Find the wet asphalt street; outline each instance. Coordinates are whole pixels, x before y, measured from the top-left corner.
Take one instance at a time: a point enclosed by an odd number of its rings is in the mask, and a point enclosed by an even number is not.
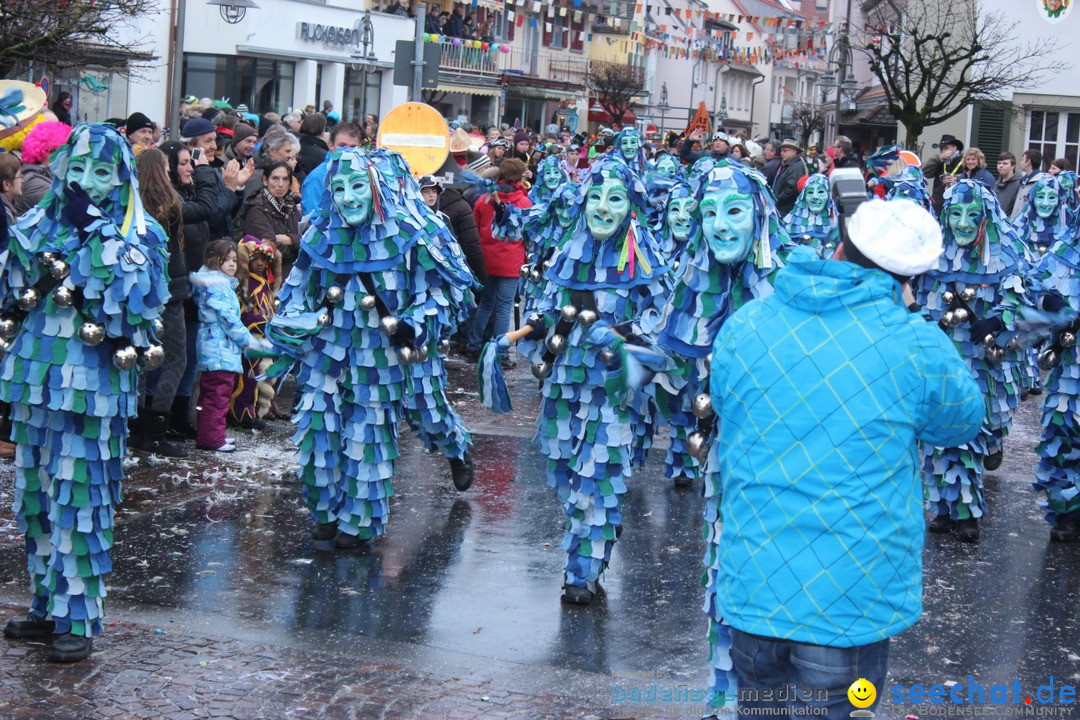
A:
[[[7,641],[0,643],[0,717],[156,717],[615,718],[701,717],[692,703],[614,701],[617,692],[631,688],[704,686],[707,652],[701,588],[702,500],[696,492],[676,492],[663,477],[664,442],[658,441],[645,470],[636,472],[624,501],[625,526],[597,604],[573,609],[560,605],[562,513],[544,480],[543,462],[530,441],[537,388],[523,365],[508,375],[516,410],[508,416],[492,416],[477,402],[475,369],[451,362],[453,397],[474,434],[477,480],[468,493],[454,491],[444,459],[424,453],[406,430],[387,535],[372,549],[337,553],[314,544],[295,478],[288,424],[279,422],[257,435],[236,434],[241,450],[231,456],[197,452],[179,462],[132,457],[116,535],[109,601],[110,623],[89,661],[65,669],[45,664],[41,644]],[[1049,682],[1080,686],[1080,545],[1052,545],[1030,483],[1038,430],[1037,397],[1020,408],[1002,467],[987,478],[989,511],[979,544],[966,545],[949,536],[929,536],[925,550],[925,618],[892,643],[889,684],[966,682],[969,674],[987,687],[1019,681],[1026,694]],[[12,466],[0,468],[0,600],[13,615],[27,601],[23,549],[10,513]],[[930,716],[926,707],[882,705],[878,717]]]

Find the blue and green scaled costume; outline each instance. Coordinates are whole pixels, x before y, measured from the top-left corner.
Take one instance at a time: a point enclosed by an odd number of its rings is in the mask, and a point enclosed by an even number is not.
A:
[[[948,305],[943,297],[947,291],[959,299],[965,291],[975,294],[967,302],[968,321],[944,325],[943,330],[949,335],[983,393],[986,404],[986,420],[976,439],[957,448],[923,447],[923,472],[929,507],[936,515],[958,520],[982,517],[986,511],[982,479],[986,457],[1000,451],[1014,412],[1019,404],[1028,350],[1008,344],[1015,334],[1018,308],[1031,305],[1032,298],[1025,285],[1026,264],[1016,251],[1018,243],[1014,230],[992,191],[974,181],[963,179],[946,191],[941,217],[944,249],[936,268],[916,279],[916,299],[933,320],[940,323],[947,313],[957,313],[957,304]],[[980,200],[982,211],[975,221],[980,227],[978,236],[967,247],[958,245],[948,220],[952,207]],[[972,335],[970,320],[1000,318],[1003,326],[992,346]],[[1000,361],[990,357],[993,345],[1006,351]]]
[[[687,450],[685,441],[697,422],[690,405],[698,394],[708,393],[709,353],[723,323],[745,303],[771,294],[773,277],[783,266],[789,242],[770,191],[763,175],[736,162],[719,161],[700,181],[696,196],[700,202],[707,192],[732,188],[753,198],[755,216],[754,241],[748,255],[741,263],[725,264],[716,261],[707,236],[703,234],[685,254],[679,275],[657,330],[657,342],[671,353],[675,366],[657,377],[654,388],[661,411],[671,423],[671,441],[665,472],[669,478],[681,473],[696,477],[704,475],[706,553],[704,559],[705,611],[709,620],[708,634],[710,649],[709,706],[735,708],[736,681],[729,652],[730,631],[716,602],[720,531],[723,523],[720,513],[721,482],[717,474],[717,448],[713,442],[703,470]]]
[[[544,340],[522,340],[518,349],[534,362],[540,362],[557,327],[560,310],[567,305],[596,312],[599,320],[588,328],[576,321],[565,337],[566,350],[553,356],[550,374],[544,379],[536,440],[547,461],[547,484],[554,489],[566,515],[564,584],[592,589],[607,566],[622,523],[621,503],[636,452],[633,428],[641,419],[644,396],[627,389],[627,349],[610,328],[621,325],[642,338],[654,330],[667,290],[664,278],[668,271],[648,230],[638,217],[644,218],[645,194],[643,184],[625,162],[606,157],[593,164],[581,191],[585,195],[611,177],[624,182],[633,209],[610,237],[601,241],[591,235],[584,215],[579,216],[571,237],[558,249],[544,275],[546,282],[534,321],[548,327]]]
[[[88,637],[101,635],[115,511],[121,499],[128,420],[137,413],[137,376],[143,366],[143,352],[156,345],[154,326],[168,297],[167,238],[163,228],[142,210],[131,147],[110,125],[80,125],[51,157],[52,187],[41,202],[18,220],[0,253],[0,300],[4,314],[21,316],[21,325],[0,364],[0,400],[12,404],[12,441],[16,444],[14,510],[25,541],[33,597],[29,614],[55,620],[55,633]],[[66,187],[73,161],[102,160],[113,171],[112,190],[101,205],[93,205],[82,191]],[[140,358],[125,368],[113,356],[125,353]],[[25,301],[36,285],[37,302]],[[65,266],[70,274],[50,271]]]
[[[301,243],[300,255],[281,292],[278,314],[268,322],[267,336],[280,352],[295,361],[300,398],[294,418],[299,472],[307,505],[318,525],[336,524],[340,533],[370,540],[385,532],[398,449],[398,425],[405,418],[417,429],[424,446],[461,460],[471,440],[445,396],[445,373],[439,353],[439,341],[448,338],[466,312],[475,280],[447,226],[420,200],[419,189],[398,155],[384,150],[342,149],[331,155],[321,202]],[[334,177],[346,166],[367,173],[375,206],[369,220],[356,228],[346,224],[334,205],[330,190]],[[411,337],[410,345],[427,358],[416,364],[404,363],[401,348],[380,326],[380,311],[374,297]],[[342,291],[338,301],[328,295],[333,287]],[[370,296],[363,277],[367,277],[375,294]]]
[[[812,247],[819,255],[826,256],[831,254],[839,244],[839,228],[836,207],[831,194],[828,177],[820,173],[815,173],[809,176],[792,209],[783,219],[784,227],[793,243]],[[807,190],[823,186],[828,194],[828,200],[823,212],[817,214],[811,210],[806,200]]]

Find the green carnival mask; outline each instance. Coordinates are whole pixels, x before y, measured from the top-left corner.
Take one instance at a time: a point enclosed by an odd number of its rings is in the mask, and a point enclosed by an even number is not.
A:
[[[1037,215],[1043,219],[1048,219],[1057,211],[1060,200],[1058,191],[1054,188],[1049,186],[1045,186],[1037,189],[1034,199],[1034,203]]]
[[[675,159],[670,154],[666,154],[657,160],[656,167],[656,172],[662,175],[671,176],[676,176],[678,173],[678,166]]]
[[[820,215],[824,213],[828,204],[829,198],[829,191],[828,186],[824,183],[814,183],[805,187],[804,196],[807,208],[813,215]]]
[[[620,152],[625,160],[631,161],[636,159],[638,151],[642,145],[639,137],[633,134],[627,134],[622,137],[620,144]]]
[[[562,172],[556,163],[549,163],[543,174],[543,183],[548,189],[553,190],[559,186],[565,180]]]
[[[356,227],[364,224],[371,218],[373,207],[373,197],[370,174],[365,170],[353,170],[350,163],[343,163],[331,180],[330,189],[333,203],[346,225]]]
[[[65,183],[65,187],[76,183],[85,191],[95,205],[101,205],[111,193],[114,186],[119,184],[116,174],[116,163],[101,159],[84,156],[70,157]]]
[[[675,198],[668,203],[667,224],[673,238],[681,243],[685,243],[697,235],[694,219],[694,212],[697,208],[697,201],[691,197]]]
[[[727,188],[705,193],[700,205],[702,232],[717,262],[724,264],[732,264],[742,262],[748,257],[754,241],[755,217],[755,209],[752,197],[733,188]]]
[[[593,237],[598,240],[604,240],[612,236],[623,224],[630,210],[630,201],[625,183],[621,179],[608,177],[604,180],[603,184],[591,186],[586,196],[585,213],[587,226]]]
[[[969,202],[955,202],[950,205],[947,218],[947,222],[952,232],[953,238],[957,245],[965,247],[973,243],[978,235],[982,218],[984,213],[981,199],[977,198]]]

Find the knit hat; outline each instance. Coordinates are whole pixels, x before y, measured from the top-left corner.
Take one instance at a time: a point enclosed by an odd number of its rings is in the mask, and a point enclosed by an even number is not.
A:
[[[233,130],[233,145],[249,137],[256,136],[257,132],[255,128],[246,123],[238,123]]]
[[[518,130],[514,135],[514,145],[523,141],[529,142],[530,138],[529,135],[523,130]]]
[[[154,124],[148,116],[140,112],[134,112],[126,119],[125,130],[126,135],[130,137],[134,133],[145,128],[153,129]]]
[[[198,117],[190,119],[183,124],[181,134],[183,138],[195,138],[209,133],[213,133],[217,130],[210,121],[202,117]]]

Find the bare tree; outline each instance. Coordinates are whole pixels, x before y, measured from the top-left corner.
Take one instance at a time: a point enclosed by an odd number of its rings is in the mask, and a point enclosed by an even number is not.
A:
[[[32,63],[36,74],[54,73],[60,70],[93,66],[130,70],[130,63],[142,57],[146,60],[143,44],[134,31],[138,22],[157,10],[156,0],[3,0],[0,4],[0,77],[10,77],[25,71]]]
[[[596,61],[591,61],[588,79],[588,87],[596,96],[597,102],[611,116],[613,124],[621,126],[625,113],[634,104],[634,99],[645,92],[645,77],[643,68],[624,64]]]
[[[792,102],[791,124],[798,133],[801,146],[805,148],[809,145],[810,137],[815,131],[824,131],[826,126],[826,115],[824,106],[809,102]]]
[[[883,88],[889,110],[906,128],[905,146],[914,149],[924,128],[951,118],[976,102],[1008,100],[1011,89],[1040,85],[1058,47],[1054,40],[1026,37],[999,12],[986,11],[976,0],[880,0],[869,18],[868,37],[856,45],[868,58],[871,69]]]

